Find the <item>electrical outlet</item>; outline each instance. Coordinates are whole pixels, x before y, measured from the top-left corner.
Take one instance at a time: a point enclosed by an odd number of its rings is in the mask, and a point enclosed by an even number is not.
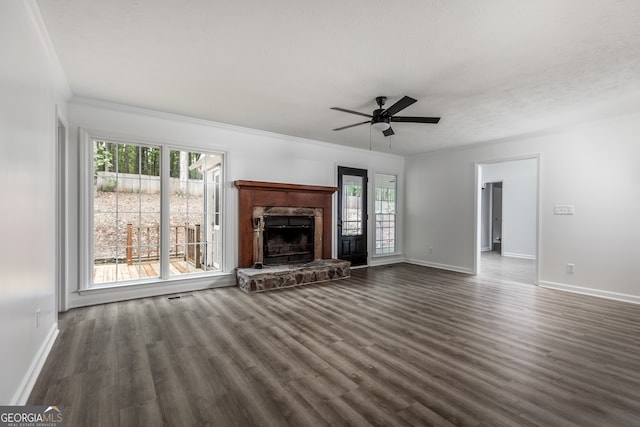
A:
[[[570,274],[574,274],[575,272],[575,264],[571,263],[568,263],[567,266],[567,273]]]
[[[37,309],[36,314],[36,328],[39,328],[40,326],[40,309]]]
[[[430,247],[429,250],[429,254],[433,254],[433,247]]]

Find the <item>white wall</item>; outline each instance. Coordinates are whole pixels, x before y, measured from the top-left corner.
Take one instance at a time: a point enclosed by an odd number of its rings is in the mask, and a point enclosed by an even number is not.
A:
[[[69,193],[76,194],[78,186],[78,126],[89,132],[113,133],[126,137],[154,142],[166,142],[190,148],[226,152],[226,196],[224,224],[225,234],[224,271],[231,273],[237,265],[237,191],[233,184],[233,180],[250,180],[330,186],[337,186],[337,165],[367,169],[370,177],[369,186],[371,195],[375,172],[396,173],[399,177],[399,198],[404,194],[402,190],[404,162],[403,157],[341,146],[205,121],[82,99],[71,101],[69,106],[70,136],[70,172],[72,189]],[[77,279],[70,287],[70,307],[119,299],[139,297],[177,289],[164,286],[160,289],[132,288],[106,294],[86,293],[82,296],[75,293],[79,285]],[[78,248],[72,247],[70,253],[71,271],[77,271]],[[369,253],[373,254],[373,221],[369,221]],[[77,230],[70,230],[69,242],[77,242]],[[77,211],[77,199],[71,201],[70,211]],[[78,219],[76,215],[69,220],[73,224],[78,224]],[[209,279],[209,285],[216,285],[216,280]],[[373,213],[373,197],[369,197],[371,208]]]
[[[408,258],[425,265],[438,265],[457,270],[471,272],[474,266],[474,172],[476,163],[540,153],[540,233],[539,264],[541,285],[640,302],[640,265],[637,261],[640,254],[640,197],[636,197],[640,186],[640,115],[636,114],[581,126],[557,133],[512,140],[494,144],[416,156],[407,159],[406,168],[407,195],[406,222],[405,253]],[[575,204],[575,216],[552,215],[554,204]],[[576,264],[575,274],[567,274],[567,262]],[[433,247],[433,253],[429,254],[428,247]]]
[[[0,216],[0,344],[0,404],[24,404],[57,333],[57,310],[55,306],[55,133],[56,102],[63,112],[68,89],[51,51],[46,34],[41,32],[41,22],[34,2],[0,2],[0,142],[0,198],[2,205]],[[36,327],[36,310],[40,310],[40,327]]]
[[[514,161],[486,164],[481,166],[482,183],[502,181],[502,255],[533,259],[536,255],[537,181],[537,159],[527,159]]]

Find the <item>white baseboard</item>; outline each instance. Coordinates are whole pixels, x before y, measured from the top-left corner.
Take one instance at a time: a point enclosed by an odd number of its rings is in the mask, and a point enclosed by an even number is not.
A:
[[[469,268],[431,262],[427,261],[411,259],[405,259],[405,262],[412,264],[417,265],[435,268],[445,270],[463,273],[468,274],[473,274],[473,270]]]
[[[582,287],[578,286],[546,281],[539,281],[539,286],[546,288],[575,293],[597,297],[632,303],[636,304],[640,304],[640,296],[625,294],[602,290]]]
[[[46,338],[40,347],[35,357],[31,363],[28,370],[23,379],[19,388],[15,394],[10,404],[20,406],[26,404],[37,379],[59,332],[57,323],[54,323]]]
[[[488,252],[492,250],[491,247],[482,247],[481,250],[481,252]]]
[[[212,276],[200,277],[178,280],[166,283],[148,283],[142,284],[98,287],[71,293],[68,300],[69,308],[74,308],[141,298],[151,297],[222,287],[228,287],[236,285],[235,273]]]
[[[521,254],[508,252],[504,252],[503,251],[502,256],[516,258],[527,259],[534,260],[536,259],[536,255]]]
[[[377,266],[401,263],[405,262],[405,257],[402,255],[394,255],[390,256],[384,256],[372,257],[369,262],[369,266]]]

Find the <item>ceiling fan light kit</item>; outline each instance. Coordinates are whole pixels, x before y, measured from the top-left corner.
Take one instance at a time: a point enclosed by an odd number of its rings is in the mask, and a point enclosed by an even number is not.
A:
[[[391,127],[391,122],[427,123],[436,124],[440,121],[440,117],[402,117],[394,115],[418,101],[406,95],[390,107],[385,110],[382,106],[387,102],[387,97],[380,96],[375,98],[379,108],[374,110],[372,114],[367,114],[337,107],[331,107],[331,109],[371,118],[370,120],[333,129],[335,131],[341,130],[369,123],[373,129],[380,131],[386,136],[394,135],[394,131]]]
[[[374,121],[372,124],[373,129],[380,131],[385,131],[391,127],[389,122],[388,119],[386,121],[382,120],[378,121]]]

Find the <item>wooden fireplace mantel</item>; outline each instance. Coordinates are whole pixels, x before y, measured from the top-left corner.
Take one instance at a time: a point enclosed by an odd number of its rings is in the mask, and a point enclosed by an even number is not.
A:
[[[338,187],[331,187],[241,180],[237,180],[233,183],[239,189],[238,201],[239,199],[238,250],[238,267],[245,268],[253,266],[253,235],[254,231],[253,220],[253,207],[285,207],[322,208],[323,212],[322,223],[322,259],[331,259],[332,213],[332,196]]]
[[[311,185],[303,185],[284,183],[263,182],[259,181],[235,180],[234,184],[237,188],[247,190],[276,191],[292,191],[297,192],[320,193],[325,193],[332,194],[337,191],[338,187],[319,186]]]

